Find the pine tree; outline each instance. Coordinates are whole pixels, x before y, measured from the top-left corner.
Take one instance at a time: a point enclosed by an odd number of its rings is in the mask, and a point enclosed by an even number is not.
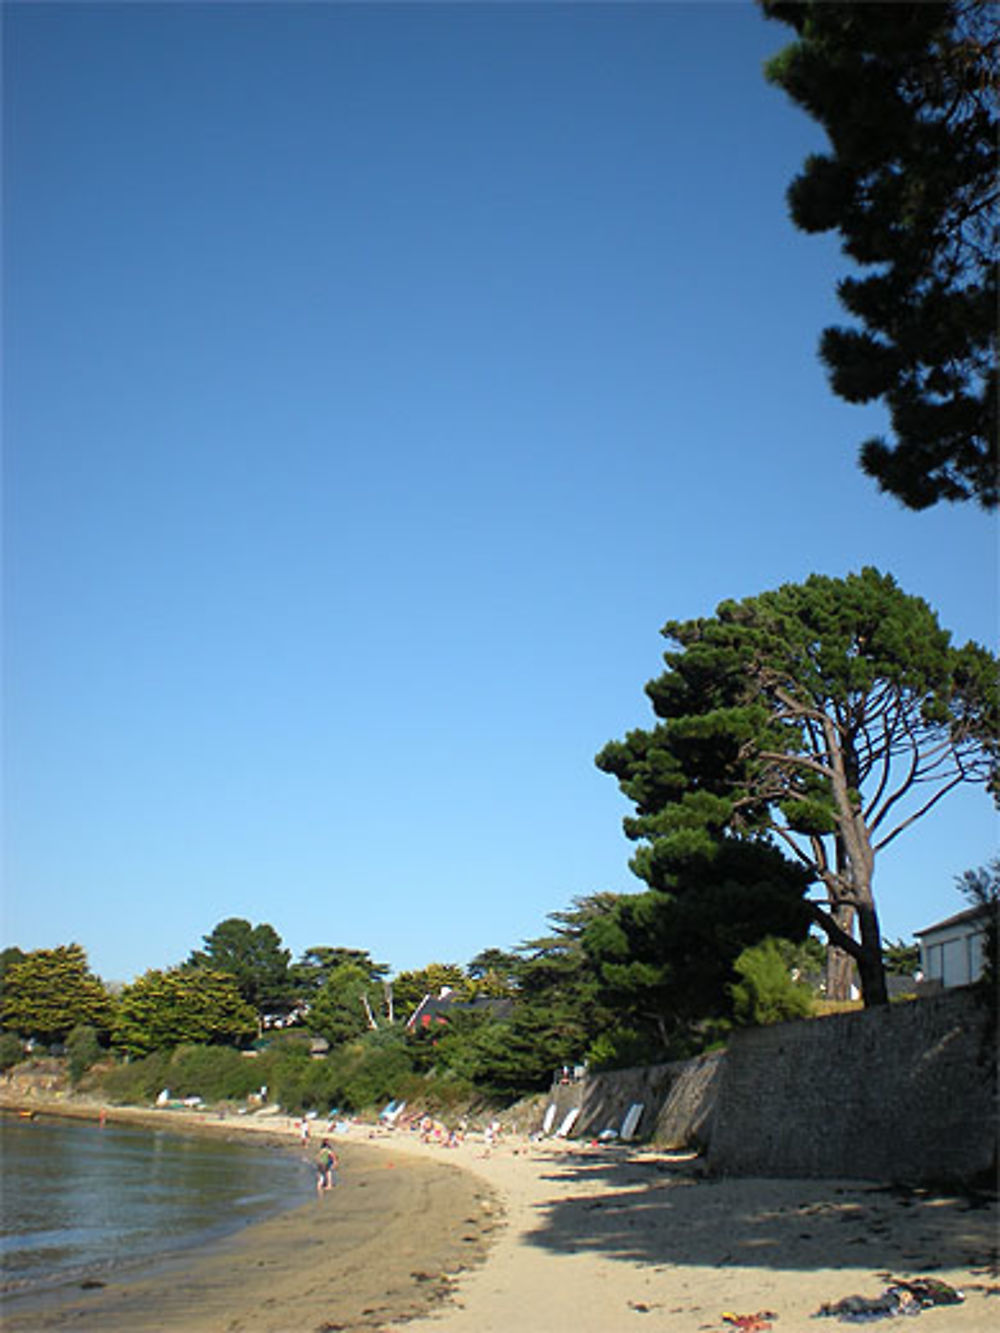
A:
[[[790,24],[799,38],[767,63],[766,76],[812,116],[828,133],[830,151],[809,156],[788,193],[792,220],[805,232],[837,231],[844,251],[865,273],[841,280],[837,295],[857,325],[826,329],[819,348],[835,393],[851,403],[883,402],[889,410],[893,440],[871,438],[861,445],[861,466],[887,491],[915,510],[943,500],[975,500],[988,509],[998,503],[997,436],[997,61],[1000,54],[1000,6],[983,0],[959,0],[949,3],[879,3],[761,0],[765,16]]]
[[[843,579],[816,576],[740,602],[724,602],[713,617],[667,624],[662,633],[677,647],[664,655],[667,670],[646,687],[659,723],[606,746],[596,760],[636,805],[636,815],[624,821],[627,835],[640,843],[632,868],[653,888],[671,892],[700,865],[708,864],[728,839],[769,844],[806,871],[823,896],[808,903],[809,913],[833,946],[857,964],[866,1004],[886,1002],[882,947],[873,886],[876,857],[961,783],[979,782],[998,791],[1000,755],[997,659],[976,644],[955,648],[928,604],[901,591],[891,576],[867,569]]]

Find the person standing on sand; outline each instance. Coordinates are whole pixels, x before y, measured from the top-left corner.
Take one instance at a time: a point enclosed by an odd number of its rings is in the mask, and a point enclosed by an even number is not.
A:
[[[339,1159],[327,1140],[323,1139],[317,1161],[317,1194],[319,1195],[333,1188],[336,1183],[336,1170],[339,1164]]]

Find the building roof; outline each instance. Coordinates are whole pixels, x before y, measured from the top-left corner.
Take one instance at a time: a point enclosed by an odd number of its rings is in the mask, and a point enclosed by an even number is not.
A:
[[[990,913],[990,908],[986,905],[979,905],[959,913],[914,933],[917,938],[946,929],[950,929],[958,926],[980,921],[985,925]]]
[[[459,1011],[478,1013],[489,1012],[494,1018],[505,1018],[513,1011],[513,1001],[507,998],[483,996],[478,996],[470,1001],[459,1001],[450,993],[436,996],[426,995],[405,1024],[408,1029],[419,1025],[426,1027],[432,1022],[445,1023],[447,1014]]]

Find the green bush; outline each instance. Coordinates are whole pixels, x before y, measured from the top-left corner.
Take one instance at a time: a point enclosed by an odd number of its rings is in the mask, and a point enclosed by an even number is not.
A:
[[[355,1041],[337,1047],[322,1059],[308,1058],[308,1052],[294,1047],[268,1049],[258,1062],[269,1088],[269,1100],[279,1102],[285,1110],[295,1114],[312,1109],[325,1112],[334,1107],[347,1111],[359,1111],[405,1095],[404,1086],[413,1077],[412,1064],[405,1035],[397,1029],[384,1029],[367,1034]]]
[[[413,1063],[404,1035],[391,1030],[374,1033],[334,1052],[329,1059],[335,1073],[336,1093],[341,1105],[354,1110],[360,1110],[400,1096],[401,1087],[413,1072]]]
[[[143,1104],[154,1100],[163,1089],[168,1089],[172,1097],[201,1096],[205,1101],[242,1100],[268,1080],[260,1070],[261,1061],[245,1057],[237,1049],[217,1046],[185,1045],[170,1051],[158,1051],[140,1059],[120,1064],[100,1077],[100,1087],[109,1099],[124,1103]]]
[[[79,1083],[84,1074],[103,1054],[96,1029],[91,1026],[82,1024],[74,1027],[66,1038],[65,1049],[70,1080],[74,1086]]]
[[[13,1032],[5,1032],[0,1035],[0,1071],[5,1071],[17,1064],[24,1058],[24,1050],[22,1040]]]
[[[311,1062],[308,1037],[304,1041],[301,1037],[294,1041],[279,1040],[269,1045],[255,1061],[247,1061],[255,1070],[257,1087],[267,1086],[269,1102],[280,1105],[290,1111],[301,1111],[300,1087],[304,1073]]]
[[[162,1051],[119,1065],[101,1076],[100,1085],[107,1099],[120,1103],[148,1104],[166,1087],[175,1098],[197,1095],[208,1101],[242,1100],[266,1084],[268,1101],[295,1115],[312,1109],[324,1115],[334,1108],[351,1113],[379,1107],[391,1099],[402,1099],[441,1114],[466,1105],[479,1095],[472,1081],[446,1066],[425,1074],[414,1069],[414,1045],[400,1028],[373,1031],[319,1059],[310,1056],[308,1036],[287,1034],[263,1044],[254,1058],[228,1047],[184,1045],[171,1052]]]
[[[123,1063],[106,1072],[100,1079],[100,1087],[108,1100],[121,1104],[143,1104],[154,1100],[158,1093],[166,1086],[166,1073],[171,1053],[165,1051],[158,1051],[141,1059]]]
[[[664,1047],[646,1034],[627,1028],[617,1028],[601,1034],[593,1042],[586,1053],[586,1060],[589,1067],[598,1070],[629,1068],[664,1060]]]
[[[741,979],[729,986],[735,1020],[738,1024],[759,1026],[808,1017],[813,1011],[813,1000],[808,987],[793,978],[783,957],[780,943],[769,937],[759,944],[744,950],[735,961],[734,968]]]
[[[200,1096],[206,1101],[243,1100],[260,1085],[260,1079],[255,1060],[246,1058],[235,1048],[218,1046],[186,1045],[177,1048],[171,1055],[166,1071],[166,1085],[175,1097]]]

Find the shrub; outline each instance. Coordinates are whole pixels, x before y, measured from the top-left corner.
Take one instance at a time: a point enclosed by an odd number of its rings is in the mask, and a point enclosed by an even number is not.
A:
[[[168,1051],[157,1051],[141,1059],[121,1064],[103,1074],[100,1080],[100,1086],[109,1101],[122,1104],[140,1104],[152,1101],[166,1084],[166,1072],[170,1057]]]
[[[807,985],[793,979],[776,940],[769,938],[759,944],[745,949],[735,961],[734,968],[741,979],[729,985],[735,1021],[742,1025],[766,1025],[810,1016],[813,1011],[813,1001]]]
[[[664,1047],[648,1035],[622,1026],[601,1034],[593,1041],[586,1054],[586,1062],[591,1069],[600,1070],[628,1068],[664,1060]]]
[[[207,1101],[242,1100],[261,1083],[255,1061],[249,1060],[234,1048],[218,1046],[185,1045],[177,1048],[171,1055],[165,1072],[166,1084],[176,1097],[200,1096]]]
[[[70,1031],[65,1044],[65,1051],[70,1079],[73,1085],[78,1084],[83,1075],[103,1054],[96,1029],[88,1025],[82,1024],[76,1026]]]
[[[343,1106],[355,1110],[359,1110],[399,1096],[401,1085],[413,1072],[413,1064],[404,1035],[391,1030],[373,1033],[350,1045],[338,1049],[329,1059],[334,1072],[337,1096]]]
[[[24,1051],[23,1044],[20,1038],[12,1032],[5,1032],[0,1035],[0,1070],[4,1072],[20,1062],[24,1057]]]

